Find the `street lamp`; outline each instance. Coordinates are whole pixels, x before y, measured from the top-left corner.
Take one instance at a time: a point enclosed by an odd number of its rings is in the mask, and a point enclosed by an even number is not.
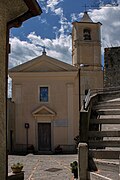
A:
[[[28,154],[28,135],[29,123],[25,123],[26,135],[26,151]]]

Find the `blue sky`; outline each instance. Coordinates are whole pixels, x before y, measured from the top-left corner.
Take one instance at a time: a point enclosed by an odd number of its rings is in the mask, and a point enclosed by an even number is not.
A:
[[[72,28],[72,22],[77,20],[78,22],[82,16],[85,9],[85,4],[89,15],[94,22],[99,22],[103,23],[101,32],[102,46],[102,56],[105,48],[106,47],[116,46],[120,46],[120,0],[62,0],[38,0],[43,12],[41,15],[30,19],[24,22],[20,28],[15,28],[11,29],[10,33],[11,53],[9,57],[9,68],[13,67],[27,61],[32,59],[37,56],[40,56],[42,52],[42,46],[46,46],[47,55],[48,55],[71,64],[72,59],[71,54],[72,47],[71,46],[71,35],[70,35]]]

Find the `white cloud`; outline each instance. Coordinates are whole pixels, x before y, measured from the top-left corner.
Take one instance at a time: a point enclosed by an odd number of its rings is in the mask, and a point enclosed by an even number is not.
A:
[[[56,10],[54,11],[56,15],[60,15],[60,17],[63,13],[63,9],[61,8],[56,8],[58,9],[54,9]]]
[[[116,46],[120,46],[120,34],[119,36],[120,30],[120,4],[119,6],[113,7],[102,7],[102,8],[98,10],[94,10],[89,13],[89,14],[91,18],[94,22],[101,22],[102,24],[102,46],[103,48],[107,47]]]
[[[9,68],[11,68],[29,60],[30,60],[42,54],[42,47],[44,46],[46,47],[47,55],[56,58],[65,62],[71,63],[71,36],[63,35],[61,34],[60,36],[53,39],[52,40],[47,38],[43,39],[39,36],[38,36],[33,32],[28,35],[28,41],[22,41],[16,37],[10,38],[11,48],[11,53],[9,59]]]
[[[77,20],[78,19],[78,15],[77,15],[74,13],[73,13],[69,16],[71,16],[71,21],[73,22]]]
[[[60,36],[53,39],[49,39],[47,38],[43,39],[39,36],[38,36],[34,33],[30,33],[28,36],[28,38],[31,42],[32,44],[37,45],[38,45],[38,44],[46,47],[46,50],[48,55],[66,62],[71,63],[71,38],[70,34],[69,36],[61,34]]]
[[[53,12],[55,12],[56,7],[59,3],[63,1],[64,0],[48,0],[47,3],[47,10],[49,10],[49,9]]]
[[[46,19],[45,18],[41,18],[41,16],[36,17],[38,18],[38,21],[39,19],[41,23],[44,24],[48,24]]]
[[[61,35],[59,34],[64,34],[65,32],[69,32],[71,28],[71,22],[68,21],[66,17],[65,17],[63,12],[63,8],[61,8],[60,3],[64,1],[65,0],[46,0],[48,1],[44,2],[44,6],[42,7],[43,11],[44,9],[46,13],[50,12],[51,14],[51,12],[55,15],[59,17],[60,19],[58,22],[60,25],[59,31],[56,27],[54,34],[55,32],[56,36]],[[47,23],[46,21],[42,21],[41,23]],[[39,19],[41,20],[41,16]]]
[[[39,54],[39,48],[33,44],[26,41],[22,41],[16,37],[12,37],[14,38],[10,38],[11,50],[11,54],[9,56],[9,65],[10,69],[12,67],[20,64],[35,57]]]
[[[69,32],[70,33],[72,25],[71,22],[70,23],[66,17],[65,17],[63,13],[61,13],[60,20],[59,19],[60,27],[60,28],[58,32],[63,35],[64,34],[68,33]]]

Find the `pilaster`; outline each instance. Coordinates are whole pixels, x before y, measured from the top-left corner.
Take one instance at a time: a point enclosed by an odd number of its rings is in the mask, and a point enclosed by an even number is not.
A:
[[[73,84],[67,84],[67,92],[68,106],[68,143],[69,145],[73,144],[73,126],[74,128],[73,119]]]

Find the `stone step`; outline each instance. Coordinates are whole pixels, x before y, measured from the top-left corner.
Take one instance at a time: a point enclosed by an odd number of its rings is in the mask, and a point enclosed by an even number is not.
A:
[[[89,131],[88,134],[89,137],[120,137],[120,131]]]
[[[100,149],[98,148],[112,147],[120,147],[120,141],[116,140],[115,141],[111,140],[113,141],[109,140],[110,141],[104,140],[105,141],[99,140],[89,140],[89,145],[92,149],[96,148]]]
[[[90,153],[92,153],[92,156],[97,159],[119,159],[120,153],[120,151],[110,150],[106,150],[104,149],[100,150],[102,149],[98,150],[90,150]]]
[[[107,104],[109,105],[110,103],[111,105],[114,104],[120,104],[120,98],[118,99],[106,100],[98,101],[97,104],[99,105],[104,104],[108,105]]]
[[[100,109],[120,109],[120,104],[116,104],[112,103],[114,104],[107,103],[105,104],[99,104],[95,106],[93,106],[93,109],[97,110]]]
[[[99,100],[101,101],[114,100],[115,99],[120,100],[120,91],[114,93],[113,92],[109,93],[111,92],[108,93],[108,92],[100,95]]]
[[[90,124],[120,124],[120,118],[112,118],[106,119],[102,118],[100,119],[90,119]]]
[[[100,109],[98,110],[95,111],[100,115],[120,115],[120,109]]]

